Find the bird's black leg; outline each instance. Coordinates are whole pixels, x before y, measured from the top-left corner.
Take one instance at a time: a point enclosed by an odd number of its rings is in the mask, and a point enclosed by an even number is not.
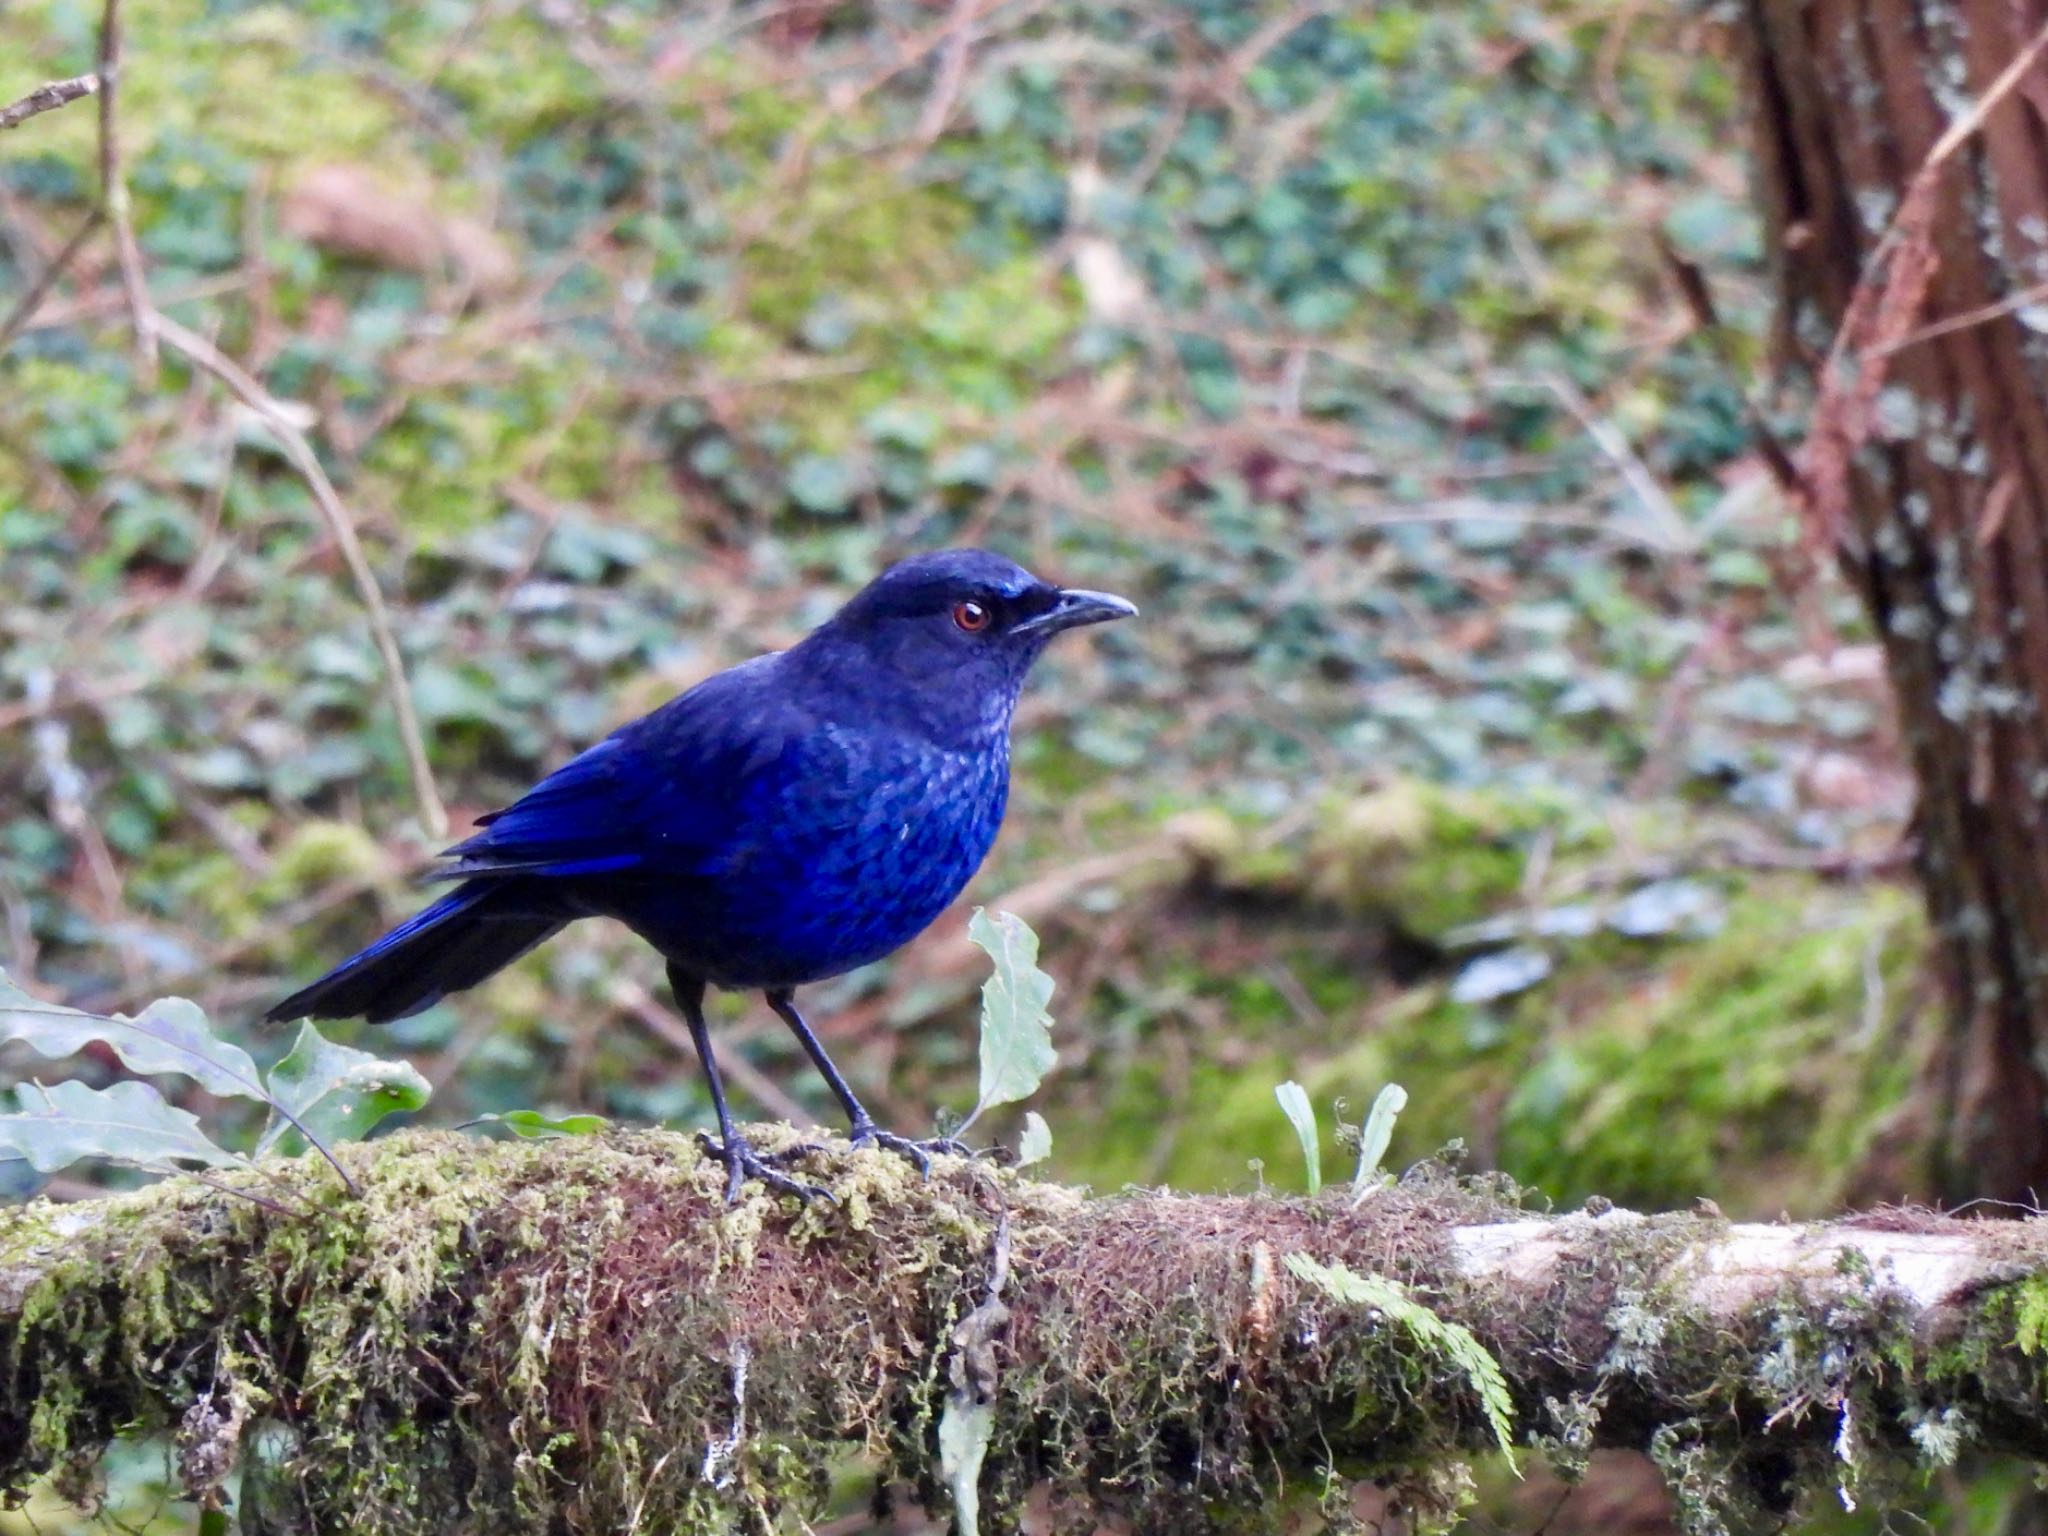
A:
[[[907,1157],[928,1177],[932,1152],[971,1156],[971,1149],[957,1140],[942,1138],[921,1142],[882,1130],[858,1099],[796,1007],[792,989],[769,990],[764,994],[771,1008],[787,1023],[844,1109],[850,1121],[849,1139],[856,1145],[869,1141]]]
[[[724,1095],[721,1075],[716,1063],[703,1010],[705,982],[670,965],[669,978],[676,1003],[684,1015],[704,1071],[719,1127],[718,1142],[699,1135],[707,1151],[727,1165],[726,1204],[735,1203],[746,1178],[756,1178],[775,1189],[804,1198],[833,1198],[828,1190],[789,1177],[775,1168],[753,1150],[737,1130]]]

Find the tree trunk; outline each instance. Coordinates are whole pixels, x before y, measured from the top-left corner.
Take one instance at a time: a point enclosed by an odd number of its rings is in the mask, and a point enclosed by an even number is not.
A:
[[[948,1157],[924,1181],[893,1155],[832,1144],[800,1165],[838,1198],[804,1208],[755,1188],[726,1209],[722,1173],[684,1136],[650,1133],[501,1144],[441,1132],[338,1147],[361,1197],[314,1158],[223,1176],[235,1190],[185,1179],[87,1204],[0,1210],[0,1496],[44,1468],[86,1469],[114,1433],[175,1430],[188,1491],[218,1501],[239,1463],[238,1515],[245,1530],[683,1532],[755,1529],[825,1505],[831,1467],[865,1451],[881,1481],[939,1507],[977,1489],[984,1530],[1009,1529],[1028,1492],[1049,1487],[1070,1512],[1125,1514],[1139,1531],[1283,1528],[1287,1493],[1339,1499],[1351,1478],[1386,1481],[1421,1515],[1455,1508],[1465,1456],[1509,1438],[1570,1470],[1603,1445],[1650,1450],[1697,1528],[1746,1528],[1800,1503],[1911,1487],[1966,1445],[2048,1458],[2041,1347],[2048,1324],[2048,1222],[1967,1222],[1903,1212],[1815,1226],[1732,1225],[1714,1214],[1525,1216],[1492,1186],[1426,1170],[1356,1203],[1348,1188],[1312,1200],[1133,1193],[1103,1200]],[[986,1445],[979,1469],[942,1471],[947,1442]],[[759,1127],[770,1149],[795,1133]]]
[[[1752,86],[1759,182],[1781,294],[1780,360],[1815,384],[1820,403],[1804,460],[1811,520],[1864,597],[1886,651],[1904,738],[1919,782],[1918,856],[1952,1020],[1928,1081],[1929,1188],[1945,1196],[2023,1199],[2048,1185],[2043,996],[2048,976],[2048,440],[2048,335],[2021,292],[2048,279],[2048,72],[2038,60],[2001,82],[2048,16],[2043,0],[1964,0],[1934,7],[1907,0],[1748,0],[1740,37]],[[1940,153],[1917,206],[1909,191],[1952,123],[1966,126]],[[1990,102],[1973,130],[1965,115]]]

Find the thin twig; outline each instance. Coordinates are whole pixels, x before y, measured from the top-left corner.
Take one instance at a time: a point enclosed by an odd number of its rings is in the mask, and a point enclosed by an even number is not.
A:
[[[2000,300],[1930,323],[1894,340],[1868,349],[1864,356],[1882,358],[1933,339],[1982,324],[2048,299],[2048,283],[2039,283],[2021,289]]]
[[[55,283],[104,220],[104,209],[96,206],[88,214],[77,230],[45,267],[0,324],[0,354],[4,352],[32,316]]]
[[[153,384],[157,367],[159,318],[147,292],[140,250],[133,228],[130,201],[122,169],[117,111],[121,41],[120,0],[106,0],[100,33],[98,64],[100,123],[99,156],[103,207],[115,230],[117,254],[129,308],[140,375],[145,385]]]
[[[385,669],[422,821],[437,839],[447,831],[447,816],[428,763],[423,736],[390,617],[349,514],[306,437],[280,403],[256,379],[206,339],[158,312],[148,292],[121,165],[118,112],[121,41],[120,0],[105,0],[99,44],[97,80],[99,84],[101,204],[0,327],[0,348],[13,335],[102,216],[112,222],[142,380],[154,382],[160,339],[170,341],[192,364],[221,381],[267,424],[287,458],[307,484],[342,553],[366,610]]]
[[[17,128],[34,117],[69,104],[92,94],[99,88],[98,75],[89,74],[73,78],[46,83],[0,110],[0,130]]]
[[[1614,467],[1639,501],[1655,530],[1654,538],[1670,553],[1689,554],[1698,551],[1698,538],[1624,435],[1601,415],[1571,380],[1559,373],[1544,373],[1540,381],[1556,396]]]
[[[771,1113],[794,1125],[814,1120],[813,1116],[796,1100],[743,1055],[734,1051],[719,1060],[724,1075]],[[695,1055],[695,1046],[682,1022],[663,1008],[654,996],[636,982],[621,979],[611,989],[611,1000],[677,1051]]]
[[[1874,286],[1880,265],[1909,233],[1905,217],[1924,185],[1930,183],[1949,158],[1980,128],[1987,115],[2020,83],[2048,43],[2048,23],[2044,23],[2029,42],[1967,111],[1953,119],[1916,171],[1889,222],[1867,261],[1849,307],[1852,312],[1863,289]],[[1843,353],[1855,341],[1846,320],[1834,337],[1821,372],[1823,383],[1839,371]]]
[[[31,332],[55,329],[127,309],[126,293],[116,288],[87,290],[67,299],[52,299],[26,318],[21,329]],[[152,303],[159,308],[234,294],[250,285],[248,275],[234,271],[171,286],[168,291],[152,290]],[[104,218],[103,211],[95,208],[90,215],[96,228]]]
[[[311,1208],[306,1206],[290,1207],[249,1190],[221,1182],[200,1171],[187,1170],[192,1178],[206,1186],[228,1195],[245,1199],[278,1215],[297,1220],[307,1219],[313,1214]],[[360,1191],[355,1189],[351,1181],[352,1192],[360,1197]]]
[[[927,148],[942,135],[956,105],[967,76],[980,9],[979,0],[956,0],[948,25],[949,31],[941,50],[935,79],[912,137],[913,146],[920,150]]]
[[[430,835],[439,838],[447,833],[448,817],[434,780],[403,660],[387,608],[348,511],[305,436],[281,403],[255,378],[206,339],[166,316],[156,315],[156,332],[194,365],[217,378],[263,419],[290,463],[305,480],[340,549],[363,602],[384,667],[422,820]]]
[[[1471,521],[1508,523],[1539,528],[1595,534],[1660,555],[1684,555],[1689,551],[1674,547],[1669,540],[1638,525],[1565,508],[1521,506],[1488,502],[1477,498],[1456,498],[1413,505],[1359,506],[1354,529],[1403,524],[1452,524]]]

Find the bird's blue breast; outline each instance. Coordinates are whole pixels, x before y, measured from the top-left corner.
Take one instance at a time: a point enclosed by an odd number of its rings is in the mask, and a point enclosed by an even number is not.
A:
[[[608,880],[594,887],[594,907],[626,921],[681,966],[723,986],[776,988],[837,975],[885,956],[920,933],[955,899],[992,847],[1005,810],[1009,776],[1006,730],[967,750],[948,750],[926,742],[846,727],[825,726],[790,743],[775,761],[762,765],[732,802],[730,832],[713,858],[685,871],[650,870],[627,882]]]

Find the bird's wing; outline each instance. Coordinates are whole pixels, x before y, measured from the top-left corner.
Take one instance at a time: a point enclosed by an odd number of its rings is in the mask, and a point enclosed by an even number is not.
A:
[[[438,880],[514,875],[581,876],[644,869],[679,875],[717,867],[740,831],[735,822],[752,781],[784,760],[808,727],[807,716],[761,674],[766,657],[718,675],[606,738],[554,771],[512,805],[480,818],[480,832],[444,851],[452,862],[428,878]]]

